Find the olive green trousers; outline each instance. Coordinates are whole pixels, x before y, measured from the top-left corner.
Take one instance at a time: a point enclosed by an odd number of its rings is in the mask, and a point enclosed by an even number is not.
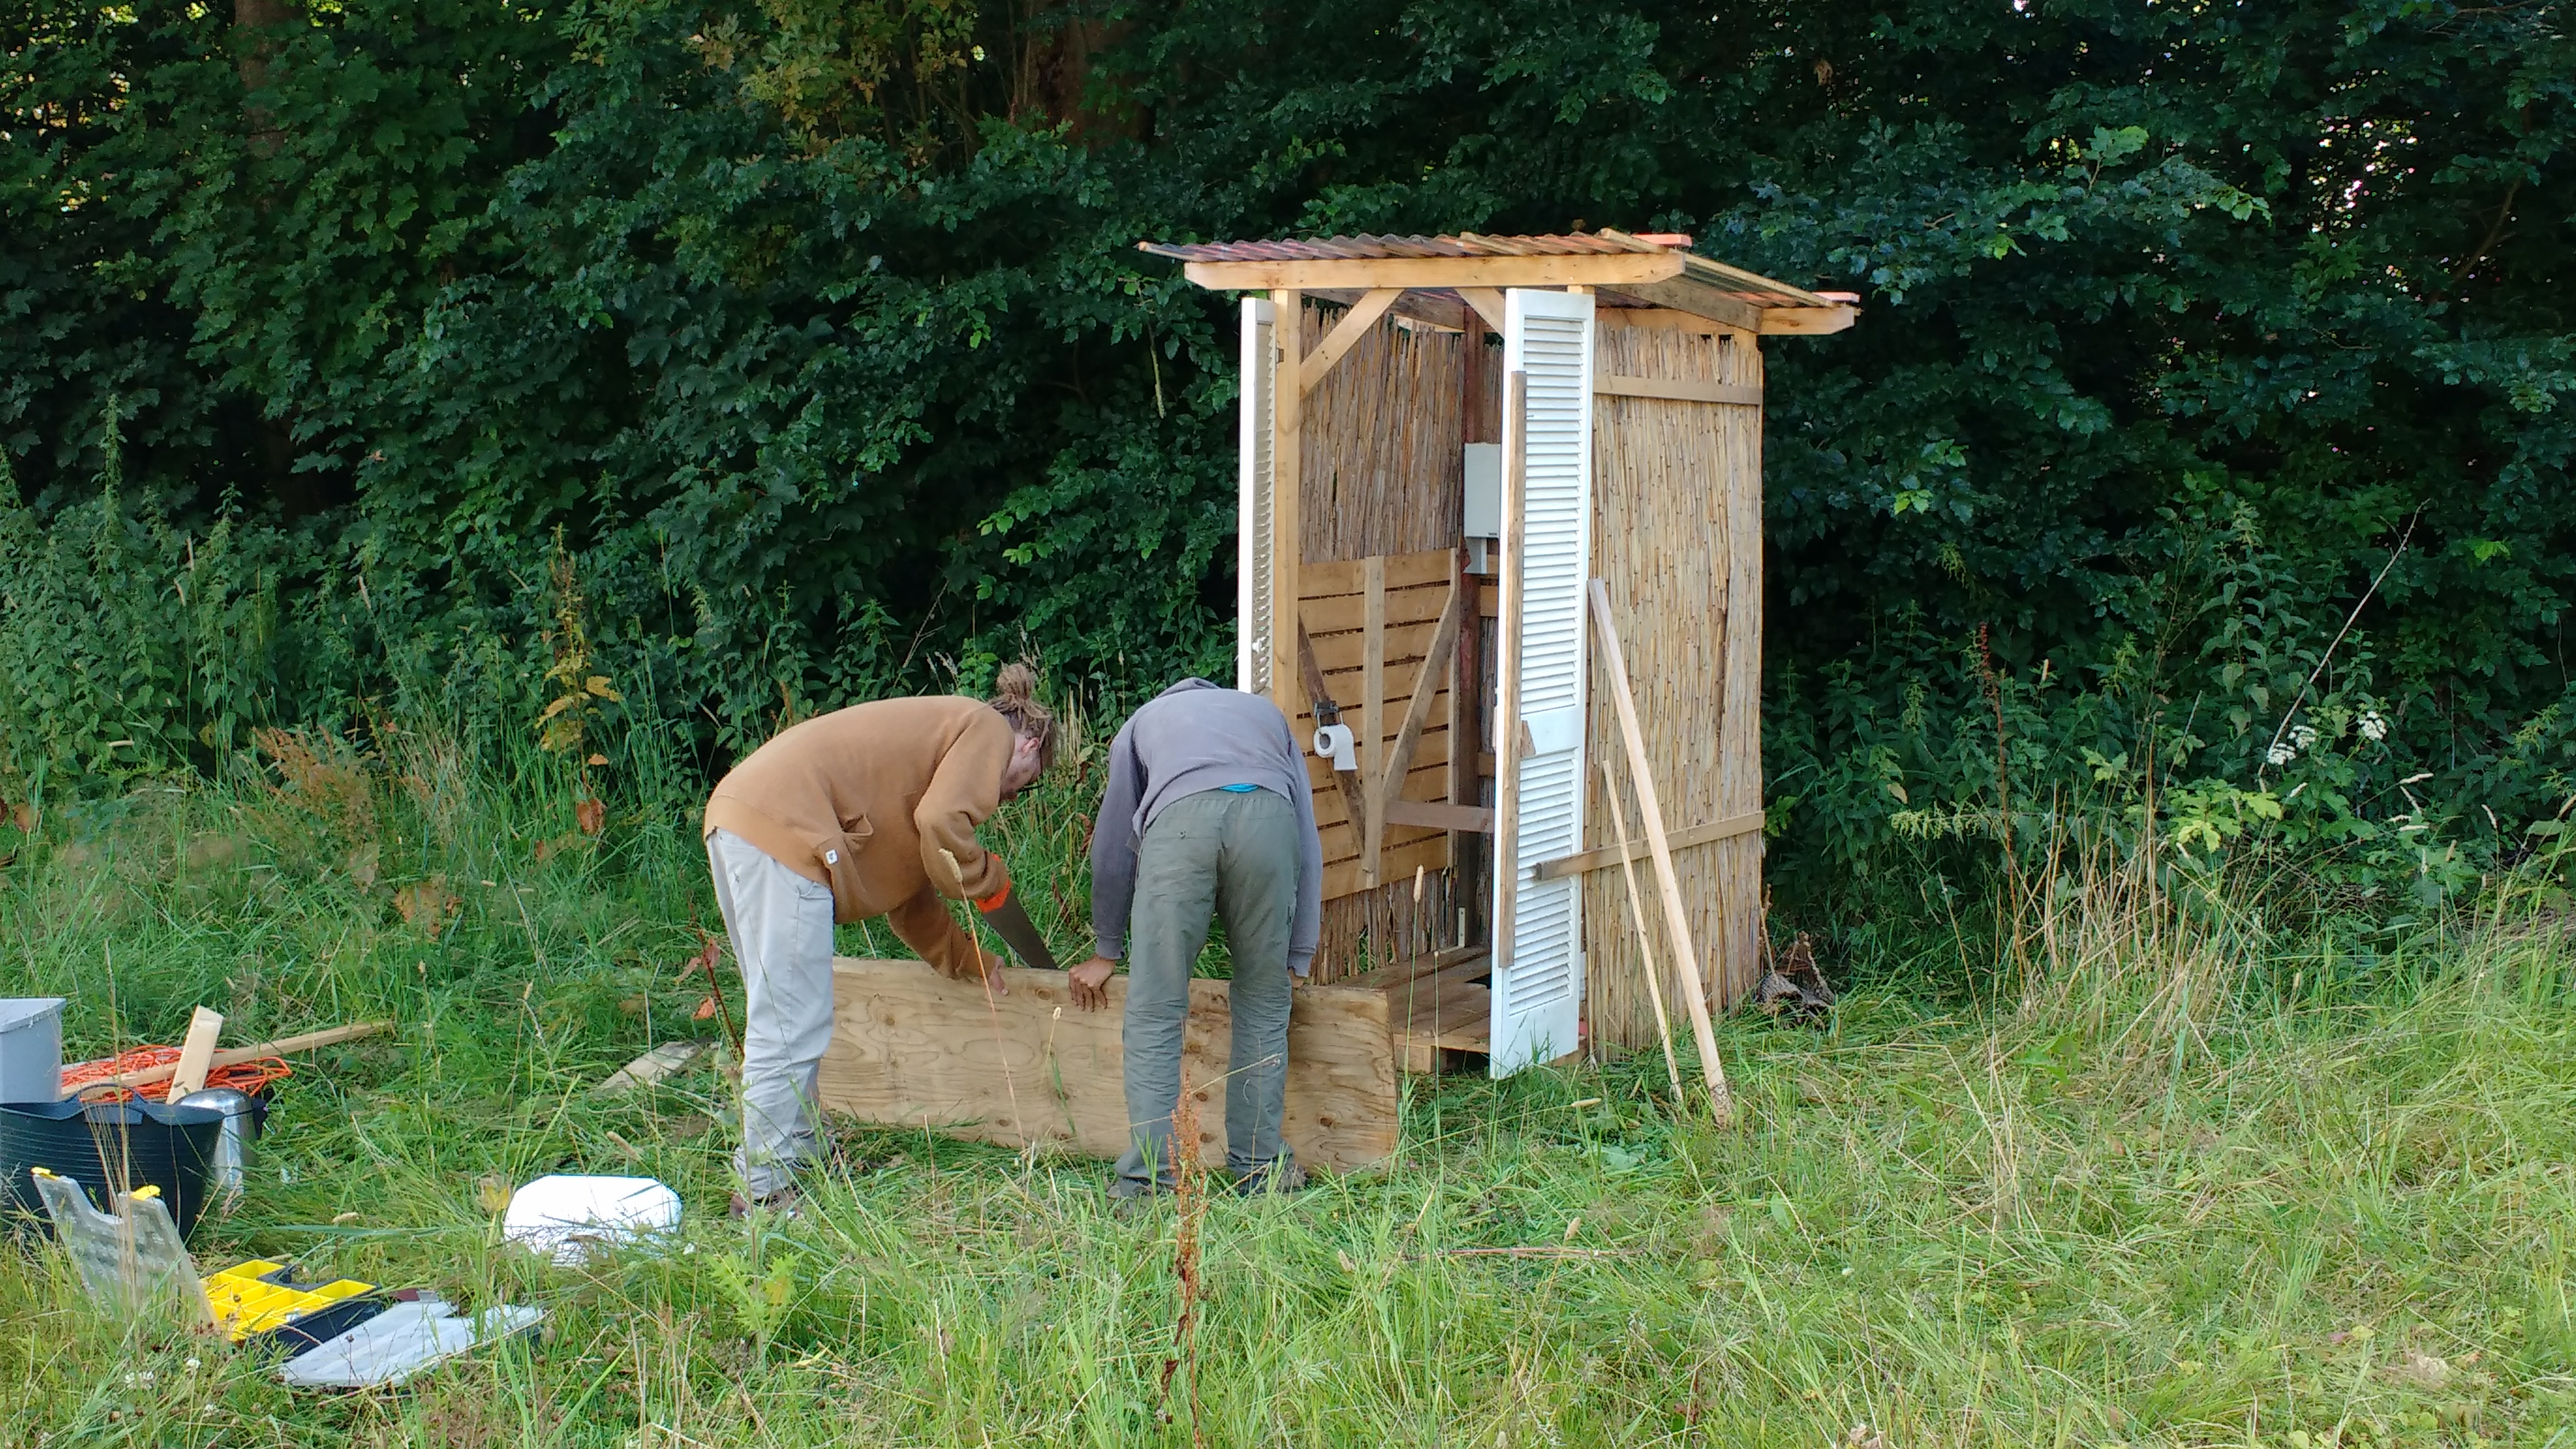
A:
[[[1296,814],[1290,803],[1265,789],[1239,793],[1210,789],[1164,806],[1139,842],[1136,882],[1129,923],[1128,980],[1123,1026],[1125,1095],[1131,1123],[1131,1146],[1118,1162],[1118,1175],[1130,1183],[1172,1185],[1171,1117],[1178,1100],[1191,973],[1215,916],[1223,919],[1234,968],[1229,993],[1232,1032],[1225,1093],[1228,1166],[1239,1175],[1292,1164],[1282,1133],[1291,983],[1287,957],[1298,887],[1299,851]]]

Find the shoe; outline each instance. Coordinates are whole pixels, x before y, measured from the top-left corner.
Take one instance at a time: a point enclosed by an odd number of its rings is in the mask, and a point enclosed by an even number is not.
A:
[[[1173,1196],[1175,1189],[1155,1183],[1117,1176],[1109,1185],[1108,1196],[1113,1211],[1121,1216],[1133,1216],[1153,1211],[1159,1200]]]
[[[1308,1186],[1308,1178],[1304,1168],[1292,1159],[1282,1158],[1240,1175],[1231,1186],[1237,1196],[1248,1197],[1297,1192]]]
[[[801,1217],[798,1190],[791,1186],[755,1198],[738,1191],[731,1195],[729,1203],[729,1217],[736,1220],[748,1219],[755,1210],[786,1221],[794,1221]]]

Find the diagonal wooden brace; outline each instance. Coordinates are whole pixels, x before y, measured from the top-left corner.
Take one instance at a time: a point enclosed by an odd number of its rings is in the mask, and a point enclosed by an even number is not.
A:
[[[1400,796],[1421,734],[1427,724],[1449,660],[1463,626],[1467,595],[1453,576],[1448,596],[1417,678],[1417,682],[1405,716],[1376,785],[1379,801],[1392,801]]]
[[[1322,338],[1316,350],[1301,360],[1296,374],[1300,393],[1311,392],[1332,368],[1382,317],[1389,308],[1402,294],[1403,288],[1376,288],[1368,291],[1348,310],[1332,331]]]
[[[1297,625],[1299,663],[1316,724],[1323,725],[1328,712],[1338,719],[1340,707],[1330,694],[1315,656],[1310,636],[1301,618]],[[1335,770],[1334,777],[1354,831],[1362,829],[1367,816],[1366,792],[1358,772]]]

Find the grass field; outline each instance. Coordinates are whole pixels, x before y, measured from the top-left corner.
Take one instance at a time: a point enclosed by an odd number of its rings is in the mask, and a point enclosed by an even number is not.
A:
[[[612,1104],[586,1088],[653,1041],[715,1032],[688,1017],[705,984],[682,969],[713,913],[687,811],[613,820],[594,844],[570,806],[484,790],[452,755],[417,743],[374,765],[321,752],[289,763],[287,786],[164,791],[50,813],[31,837],[1,829],[0,994],[66,994],[74,1054],[177,1038],[195,1002],[229,1014],[228,1040],[390,1015],[401,1030],[300,1064],[239,1209],[198,1229],[200,1260],[292,1255],[305,1270],[545,1307],[544,1339],[449,1366],[400,1393],[301,1398],[194,1335],[98,1318],[57,1257],[18,1256],[0,1276],[0,1439],[12,1445],[1457,1444],[1957,1445],[2576,1445],[2576,1029],[2566,925],[2502,915],[2375,951],[2066,914],[2053,967],[1985,997],[1932,996],[1903,962],[1875,963],[1827,1033],[1732,1020],[1719,1036],[1747,1121],[1722,1134],[1669,1100],[1659,1060],[1413,1087],[1398,1162],[1279,1202],[1212,1201],[1194,1215],[1204,1299],[1182,1340],[1175,1217],[1109,1214],[1101,1165],[878,1132],[854,1144],[882,1166],[818,1184],[803,1222],[754,1230],[725,1220],[725,1104],[715,1076]],[[684,1193],[685,1248],[560,1271],[496,1245],[495,1190],[557,1168],[655,1174]],[[1036,800],[998,822],[1015,860],[1070,861],[1080,832],[1060,801]],[[1022,866],[1037,901],[1070,884]]]

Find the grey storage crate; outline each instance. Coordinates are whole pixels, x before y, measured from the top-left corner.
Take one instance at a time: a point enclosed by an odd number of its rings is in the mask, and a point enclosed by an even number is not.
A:
[[[60,1099],[61,1039],[60,1019],[64,998],[0,998],[0,1103],[49,1103]]]

